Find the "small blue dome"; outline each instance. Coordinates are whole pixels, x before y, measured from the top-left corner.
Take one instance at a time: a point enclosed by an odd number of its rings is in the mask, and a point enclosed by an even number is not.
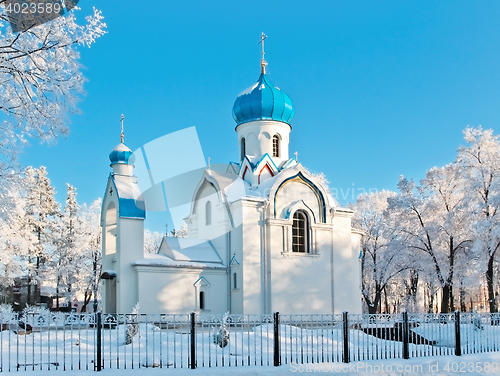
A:
[[[237,125],[256,120],[271,120],[280,121],[289,124],[294,115],[294,108],[291,100],[289,96],[274,85],[263,72],[256,84],[249,89],[240,94],[237,98],[233,106],[233,117]]]
[[[132,152],[129,148],[122,143],[120,143],[114,148],[113,149],[110,154],[109,157],[111,164],[133,164],[135,158],[133,157]]]

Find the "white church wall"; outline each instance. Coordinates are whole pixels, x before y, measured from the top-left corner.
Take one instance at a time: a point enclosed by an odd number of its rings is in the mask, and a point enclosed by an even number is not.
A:
[[[357,257],[357,250],[352,250],[351,223],[352,212],[348,210],[344,211],[336,210],[333,220],[334,227],[333,238],[334,260],[333,258],[334,280],[334,313],[340,313],[344,311],[355,313],[361,313],[361,304],[359,286],[359,267],[356,263]]]
[[[112,270],[114,266],[113,263],[113,259],[115,258],[117,242],[116,238],[117,234],[117,207],[116,203],[111,200],[107,200],[103,205],[104,209],[102,213],[102,245],[103,250],[102,255],[102,260],[103,270]]]
[[[210,240],[211,243],[221,259],[223,264],[227,266],[229,262],[228,257],[231,257],[228,255],[227,248],[227,244],[228,240],[227,229],[225,229],[224,233],[221,235]]]
[[[116,258],[117,246],[118,201],[115,194],[114,196],[109,194],[110,184],[110,179],[108,179],[108,183],[102,209],[101,217],[102,237],[102,271],[113,271],[117,272]],[[110,312],[116,310],[116,280],[108,280],[104,282],[102,290],[102,299],[104,312]]]
[[[243,312],[243,296],[242,292],[243,290],[242,279],[242,270],[241,266],[236,264],[231,266],[229,270],[230,270],[230,280],[231,308],[230,312],[234,313],[238,312],[239,313]]]
[[[289,135],[291,127],[288,124],[276,121],[266,120],[261,120],[244,123],[237,127],[238,139],[239,140],[244,137],[246,141],[246,154],[253,156],[262,156],[267,154],[272,157],[273,153],[272,137],[276,134],[278,134],[280,138],[280,158],[273,158],[278,166],[282,160],[288,160],[289,156],[288,144],[289,142]]]
[[[314,248],[317,254],[308,254],[288,252],[283,252],[287,235],[291,230],[291,224],[284,226],[270,226],[271,275],[272,311],[278,311],[284,313],[292,313],[296,312],[305,313],[331,312],[331,260],[330,231],[326,230],[316,231]]]
[[[207,239],[211,240],[219,237],[223,237],[226,233],[229,225],[228,220],[227,210],[224,203],[220,201],[220,197],[215,188],[211,183],[205,181],[195,200],[193,211],[189,218],[188,229],[188,233],[190,237],[194,237],[200,239]],[[221,258],[226,256],[221,255]]]
[[[243,294],[244,290],[243,279],[243,240],[243,226],[239,225],[231,231],[230,238],[230,249],[231,257],[235,257],[239,264],[240,264],[237,269],[237,284],[239,288],[230,290],[230,303],[231,313],[243,313]],[[241,203],[240,201],[231,205],[231,209],[233,214],[233,219],[240,218],[241,216]]]
[[[138,286],[137,275],[132,265],[137,260],[144,258],[144,222],[142,219],[124,218],[119,218],[118,225],[118,246],[120,250],[117,259],[118,268],[117,273],[117,290],[118,294],[117,305],[117,313],[130,313],[135,305],[138,301]]]
[[[133,165],[123,164],[118,163],[112,165],[114,173],[120,175],[132,176],[133,174],[133,170],[134,166]]]
[[[247,133],[245,137],[246,143],[245,148],[246,146],[246,154],[252,156],[257,156],[261,155],[261,149],[258,138],[258,133],[256,134],[253,132],[249,132],[251,133]]]
[[[246,199],[237,201],[239,208],[235,208],[240,211],[244,219],[241,229],[241,239],[236,239],[236,248],[240,249],[245,251],[237,253],[241,253],[240,260],[242,278],[243,312],[235,312],[248,314],[255,313],[264,313],[262,284],[261,265],[262,252],[261,245],[261,229],[260,227],[262,202]]]
[[[208,270],[188,268],[175,268],[151,266],[135,266],[138,276],[140,302],[141,312],[148,313],[163,313],[167,312],[176,313],[188,313],[193,311],[220,314],[227,312],[227,277],[226,270]],[[197,280],[203,276],[208,281],[209,285],[203,286],[205,298],[205,310],[199,310],[199,300],[198,302],[199,287],[194,285]]]

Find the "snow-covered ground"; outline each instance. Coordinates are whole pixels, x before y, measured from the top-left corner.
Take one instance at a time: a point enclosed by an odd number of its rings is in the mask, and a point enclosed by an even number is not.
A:
[[[208,321],[196,329],[196,370],[189,369],[190,359],[190,337],[187,317],[181,316],[171,321],[176,327],[168,326],[162,329],[151,321],[138,324],[118,324],[103,330],[103,375],[152,375],[156,372],[166,372],[170,374],[217,375],[231,374],[252,375],[268,374],[319,373],[374,375],[434,375],[485,374],[500,375],[500,352],[486,352],[455,357],[455,324],[451,322],[428,322],[412,329],[412,333],[417,333],[427,341],[409,343],[410,360],[402,360],[402,342],[369,335],[355,325],[349,331],[349,348],[351,363],[347,364],[341,363],[343,347],[342,322],[319,326],[311,322],[298,322],[294,325],[280,325],[280,350],[282,366],[273,368],[273,324],[261,321],[237,323],[227,326],[228,339],[227,346],[220,346],[213,340],[220,331],[220,321]],[[34,375],[47,375],[51,372],[78,372],[78,375],[95,374],[93,370],[96,359],[96,332],[83,315],[81,321],[68,321],[67,317],[59,321],[47,320],[30,320],[36,330],[25,336],[18,326],[0,332],[0,371],[19,371]],[[462,352],[500,350],[500,327],[487,320],[481,325],[465,321],[460,325]],[[375,324],[364,323],[363,327],[369,328]],[[134,336],[126,335],[131,330]],[[152,368],[159,365],[164,368]]]
[[[198,368],[194,370],[184,368],[180,369],[163,369],[153,368],[129,369],[104,369],[99,374],[103,376],[157,376],[166,374],[176,376],[191,375],[195,376],[210,375],[269,375],[314,374],[323,374],[328,373],[343,376],[351,375],[368,376],[376,375],[399,376],[428,375],[437,376],[460,375],[500,375],[500,353],[482,353],[484,354],[465,355],[460,357],[452,356],[425,358],[415,358],[407,360],[393,360],[357,362],[347,364],[339,363],[321,363],[302,365],[283,365],[278,367],[266,366],[259,366]],[[66,371],[58,370],[49,372],[78,376],[94,376],[98,373],[91,371]],[[49,371],[27,371],[26,375],[35,376],[47,376]],[[487,362],[490,366],[489,371],[483,370]]]

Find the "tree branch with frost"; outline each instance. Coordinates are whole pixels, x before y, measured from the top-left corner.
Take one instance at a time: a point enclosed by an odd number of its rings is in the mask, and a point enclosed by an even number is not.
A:
[[[23,144],[27,143],[30,138],[39,138],[45,142],[57,139],[59,135],[66,135],[69,131],[67,124],[71,115],[77,112],[76,103],[84,93],[83,88],[84,79],[81,73],[80,54],[77,48],[78,45],[89,47],[105,32],[106,27],[101,12],[94,8],[93,14],[86,17],[85,25],[79,25],[76,21],[75,9],[66,15],[18,33],[13,33],[9,24],[5,8],[5,1],[0,1],[0,77],[0,114],[0,146],[2,153],[0,168],[12,165]]]

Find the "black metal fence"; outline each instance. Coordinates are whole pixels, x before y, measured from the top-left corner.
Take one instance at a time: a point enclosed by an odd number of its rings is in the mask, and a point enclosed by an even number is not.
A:
[[[357,314],[291,315],[281,314],[263,315],[149,314],[82,314],[40,313],[0,315],[0,371],[71,369],[100,370],[104,368],[129,369],[145,367],[180,368],[292,364],[335,362],[349,362],[382,359],[397,359],[500,351],[500,314],[451,313],[447,314]]]

